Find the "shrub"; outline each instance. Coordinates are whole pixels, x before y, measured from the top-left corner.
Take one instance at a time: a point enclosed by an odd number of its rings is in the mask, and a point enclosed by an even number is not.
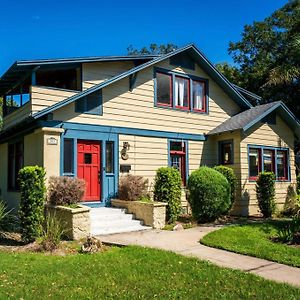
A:
[[[193,217],[200,222],[212,221],[216,219],[223,214],[227,213],[229,211],[231,203],[230,186],[227,180],[224,175],[217,171],[211,168],[207,167],[201,167],[197,170],[193,171],[189,178],[188,183],[188,188],[190,194],[188,200],[191,206]]]
[[[214,169],[224,175],[230,185],[231,191],[231,201],[230,208],[231,208],[234,202],[235,198],[237,183],[237,178],[232,168],[220,165],[221,166],[216,166]]]
[[[168,203],[166,213],[168,222],[172,223],[176,221],[178,217],[181,212],[181,189],[182,183],[181,176],[178,170],[172,167],[163,167],[158,169],[156,174],[154,186],[154,200]]]
[[[299,197],[300,195],[300,174],[298,174],[296,178],[297,183],[296,188],[296,192]]]
[[[294,185],[289,185],[287,191],[287,193],[284,206],[282,212],[281,210],[280,216],[291,217],[295,215],[299,209],[299,196],[297,196],[296,192],[293,186]]]
[[[264,172],[260,173],[256,182],[256,192],[258,203],[259,208],[264,218],[268,218],[272,216],[275,211],[276,207],[275,200],[275,174],[272,172]]]
[[[280,225],[277,232],[277,239],[282,242],[285,243],[291,243],[300,244],[300,214],[295,214],[297,215],[293,216],[292,220],[280,224]]]
[[[45,172],[44,168],[36,166],[29,166],[22,168],[19,172],[19,177],[18,177],[20,188],[20,196],[21,196],[19,213],[21,230],[22,238],[25,242],[30,242],[35,240],[39,236],[41,232],[41,228],[44,218],[44,212],[45,194],[46,190],[45,185]]]
[[[47,214],[42,228],[41,235],[39,240],[39,244],[41,245],[42,250],[47,251],[53,251],[58,248],[59,243],[60,244],[62,237],[65,232],[61,223],[61,220],[57,219],[56,215],[54,213],[53,215]]]
[[[62,176],[53,176],[49,178],[48,195],[48,202],[53,205],[72,205],[76,204],[81,201],[84,195],[85,189],[85,181],[82,179],[70,177]]]
[[[148,184],[148,180],[143,178],[142,176],[137,176],[129,174],[121,177],[119,183],[119,198],[123,200],[134,201],[138,200],[139,198],[146,197],[147,195]]]

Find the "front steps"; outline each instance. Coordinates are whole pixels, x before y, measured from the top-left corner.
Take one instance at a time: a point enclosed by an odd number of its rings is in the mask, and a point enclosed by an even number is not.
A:
[[[132,214],[127,214],[125,209],[113,208],[102,207],[100,208],[91,208],[90,212],[91,230],[91,235],[93,236],[98,235],[102,235],[118,233],[136,231],[151,229],[151,227],[147,226],[143,226],[141,220],[135,220]]]

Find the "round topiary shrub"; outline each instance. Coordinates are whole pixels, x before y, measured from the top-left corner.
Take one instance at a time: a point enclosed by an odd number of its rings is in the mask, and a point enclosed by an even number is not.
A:
[[[172,167],[163,167],[158,169],[156,174],[154,186],[154,200],[157,201],[164,202],[168,203],[166,214],[167,214],[167,219],[169,223],[175,222],[181,212],[181,188],[182,182],[180,174],[178,170]]]
[[[216,170],[225,176],[225,177],[230,185],[231,191],[231,199],[230,208],[231,208],[234,202],[235,198],[237,183],[237,178],[232,168],[221,165],[213,168]]]
[[[223,214],[227,213],[229,211],[231,202],[230,186],[226,178],[219,172],[211,168],[207,167],[201,167],[197,170],[192,172],[188,180],[189,197],[188,200],[191,206],[193,217],[200,222],[212,221],[216,219]]]
[[[256,182],[256,192],[258,203],[259,208],[264,218],[268,218],[272,216],[276,209],[275,198],[275,174],[272,172],[263,172],[261,173],[260,173]]]

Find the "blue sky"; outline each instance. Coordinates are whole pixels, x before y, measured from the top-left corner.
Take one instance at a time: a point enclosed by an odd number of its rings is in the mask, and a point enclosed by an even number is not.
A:
[[[229,41],[238,41],[244,25],[249,24],[256,20],[262,20],[287,2],[279,0],[253,0],[249,1],[233,0],[224,1],[178,0],[127,1],[75,0],[48,1],[18,0],[0,0],[0,36],[1,40],[0,57],[0,76],[15,60],[45,58],[126,54],[126,49],[130,44],[138,48],[151,43],[173,43],[181,46],[193,42],[205,53],[212,62],[233,62],[227,51]]]

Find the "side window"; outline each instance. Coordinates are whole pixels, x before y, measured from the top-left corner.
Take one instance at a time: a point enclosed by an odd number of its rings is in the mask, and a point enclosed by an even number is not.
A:
[[[107,141],[106,144],[106,173],[114,173],[114,142],[110,141]]]
[[[65,138],[64,141],[63,161],[63,174],[66,175],[74,175],[74,141],[73,139]]]
[[[227,141],[220,141],[219,144],[219,164],[224,165],[229,165],[234,163],[234,153],[233,140],[229,140]]]
[[[172,97],[173,99],[172,92],[172,77],[171,75],[158,72],[156,73],[157,91],[157,101],[158,105],[165,106],[172,106]]]
[[[94,93],[88,95],[77,100],[76,99],[75,106],[75,111],[81,113],[99,115],[103,114],[102,113],[102,92],[101,90]]]
[[[8,149],[8,190],[16,191],[19,190],[18,177],[19,170],[24,166],[24,146],[23,141],[18,141],[18,142],[11,144],[9,144]]]
[[[182,180],[183,185],[186,186],[187,164],[186,166],[186,142],[176,141],[170,141],[170,154],[169,152],[170,158],[169,165],[175,168],[180,172]]]

